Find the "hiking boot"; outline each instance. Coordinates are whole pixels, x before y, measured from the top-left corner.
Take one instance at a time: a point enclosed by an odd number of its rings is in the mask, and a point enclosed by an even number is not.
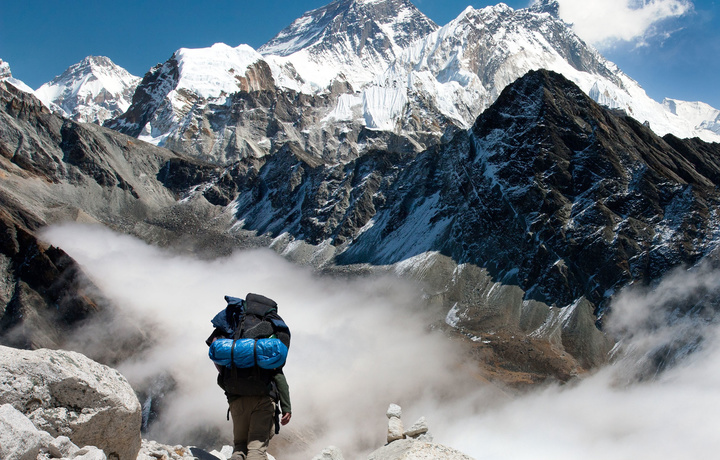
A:
[[[246,454],[240,451],[234,451],[229,460],[246,460]]]

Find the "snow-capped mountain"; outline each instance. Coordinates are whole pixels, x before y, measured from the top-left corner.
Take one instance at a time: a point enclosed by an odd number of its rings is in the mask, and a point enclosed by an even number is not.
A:
[[[155,144],[169,146],[221,162],[234,160],[245,155],[255,156],[267,154],[267,149],[256,147],[266,138],[259,130],[242,137],[232,135],[226,137],[226,129],[221,124],[222,112],[230,110],[234,113],[242,110],[233,106],[233,98],[240,93],[271,91],[276,87],[270,68],[261,55],[248,45],[233,47],[220,43],[207,48],[195,49],[179,48],[168,61],[153,68],[144,77],[138,86],[129,109],[122,115],[105,123],[106,126]],[[212,123],[202,119],[203,113],[211,113]],[[239,148],[235,143],[243,144]]]
[[[403,149],[421,150],[439,139],[440,135],[411,135],[399,140],[394,132],[376,134],[365,131],[375,125],[352,119],[346,123],[327,116],[334,112],[342,111],[345,103],[352,100],[353,85],[361,86],[386,68],[403,47],[437,27],[406,0],[360,1],[343,0],[308,13],[263,47],[264,57],[245,44],[235,48],[222,44],[198,50],[180,49],[170,60],[154,69],[143,79],[128,111],[106,126],[157,144],[188,152],[201,158],[221,163],[249,156],[256,157],[277,151],[287,145],[295,145],[314,156],[335,161],[355,157],[358,151],[369,148],[384,148],[390,145],[407,145]]]
[[[639,85],[577,36],[570,27],[556,16],[556,1],[545,1],[526,9],[514,10],[503,3],[478,10],[469,7],[455,20],[424,38],[410,45],[375,83],[364,87],[362,96],[355,96],[353,103],[362,113],[369,126],[379,129],[396,129],[415,107],[431,107],[423,112],[431,117],[433,108],[464,128],[471,126],[478,115],[494,101],[506,86],[531,70],[546,69],[559,72],[577,84],[596,101],[611,108],[623,110],[641,122],[646,122],[660,135],[672,133],[680,137],[700,137],[709,141],[720,141],[720,135],[708,128],[708,119],[670,111],[649,97]],[[353,113],[348,110],[338,111],[336,119],[342,120]],[[375,104],[367,104],[368,100],[380,100]]]
[[[691,102],[665,98],[662,104],[666,110],[684,120],[689,121],[691,125],[708,130],[720,135],[720,110],[702,102]]]
[[[503,4],[478,10],[471,7],[440,29],[406,0],[339,0],[303,15],[257,51],[244,44],[234,48],[220,43],[208,48],[178,50],[171,59],[146,74],[127,112],[106,125],[148,141],[222,164],[247,156],[262,157],[290,145],[322,160],[343,161],[356,157],[358,152],[375,148],[418,152],[451,137],[457,130],[470,127],[478,115],[496,99],[504,87],[532,69],[550,69],[565,75],[599,103],[628,113],[642,123],[647,122],[656,133],[720,141],[720,134],[713,131],[717,119],[702,117],[710,112],[674,113],[648,97],[639,85],[572,32],[572,28],[557,17],[557,1],[547,0],[517,11]]]
[[[11,71],[9,63],[6,62],[0,59],[0,81],[6,81],[22,91],[31,93],[34,91],[29,86],[20,80],[13,77]]]
[[[156,144],[162,143],[169,134],[175,131],[187,129],[188,120],[185,120],[190,110],[211,100],[222,105],[227,96],[242,91],[259,90],[274,86],[273,81],[268,82],[246,74],[252,65],[262,60],[262,56],[246,44],[233,48],[221,42],[208,48],[196,49],[182,48],[175,52],[169,60],[148,72],[140,83],[128,111],[109,125],[113,128]]]
[[[303,81],[302,91],[323,91],[334,79],[347,80],[356,90],[372,81],[392,63],[399,54],[413,42],[436,30],[438,26],[417,9],[409,0],[336,0],[329,4],[304,14],[258,50],[266,59],[282,68],[293,68]],[[279,79],[281,85],[285,79]]]
[[[61,75],[40,87],[34,94],[50,109],[76,121],[97,123],[101,124],[106,120],[117,116],[125,112],[128,108],[140,78],[132,75],[121,67],[113,63],[109,58],[100,56],[89,56],[79,63],[70,67]]]

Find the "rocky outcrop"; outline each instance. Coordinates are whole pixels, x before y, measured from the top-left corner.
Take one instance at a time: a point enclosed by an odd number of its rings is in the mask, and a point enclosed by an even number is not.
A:
[[[141,406],[133,390],[125,378],[115,370],[97,363],[78,353],[46,350],[29,351],[0,347],[0,404],[8,404],[25,415],[37,429],[48,433],[52,437],[66,436],[77,446],[95,446],[104,451],[109,459],[126,460],[136,460],[140,447]]]
[[[4,460],[107,460],[108,458],[103,451],[94,446],[85,446],[81,448],[76,445],[66,436],[61,435],[55,438],[45,431],[40,430],[22,413],[9,404],[5,404],[0,407],[0,457]]]
[[[38,430],[26,416],[9,404],[0,405],[0,458],[7,460],[35,460],[40,452],[41,448],[48,447],[53,438],[48,433]]]
[[[432,442],[432,437],[429,433],[426,420],[423,416],[407,430],[403,430],[402,409],[398,404],[390,404],[386,414],[389,420],[387,444],[369,455],[367,460],[418,460],[423,459],[446,460],[472,460],[472,458],[452,448]]]
[[[443,445],[411,439],[401,439],[387,445],[373,452],[368,458],[368,460],[418,460],[422,459],[445,460],[473,460],[473,458],[466,455],[461,452],[449,447]]]

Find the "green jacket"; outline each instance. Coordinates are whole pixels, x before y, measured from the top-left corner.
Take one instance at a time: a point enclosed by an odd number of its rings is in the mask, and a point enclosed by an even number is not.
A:
[[[277,387],[279,395],[281,410],[283,414],[292,412],[290,399],[289,386],[285,376],[281,371],[274,377],[274,381]]]

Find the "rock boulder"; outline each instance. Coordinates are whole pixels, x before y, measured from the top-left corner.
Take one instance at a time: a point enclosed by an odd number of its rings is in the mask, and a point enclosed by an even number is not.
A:
[[[52,437],[47,433],[40,431],[19,411],[9,404],[0,406],[0,458],[7,460],[35,460],[42,447],[48,444],[52,441]]]
[[[52,437],[66,436],[75,444],[81,446],[96,446],[104,451],[109,459],[120,460],[133,460],[137,458],[141,443],[141,406],[133,390],[127,381],[118,371],[95,362],[79,353],[44,349],[33,351],[21,350],[0,346],[0,404],[9,404],[27,416],[37,429],[48,432]]]

